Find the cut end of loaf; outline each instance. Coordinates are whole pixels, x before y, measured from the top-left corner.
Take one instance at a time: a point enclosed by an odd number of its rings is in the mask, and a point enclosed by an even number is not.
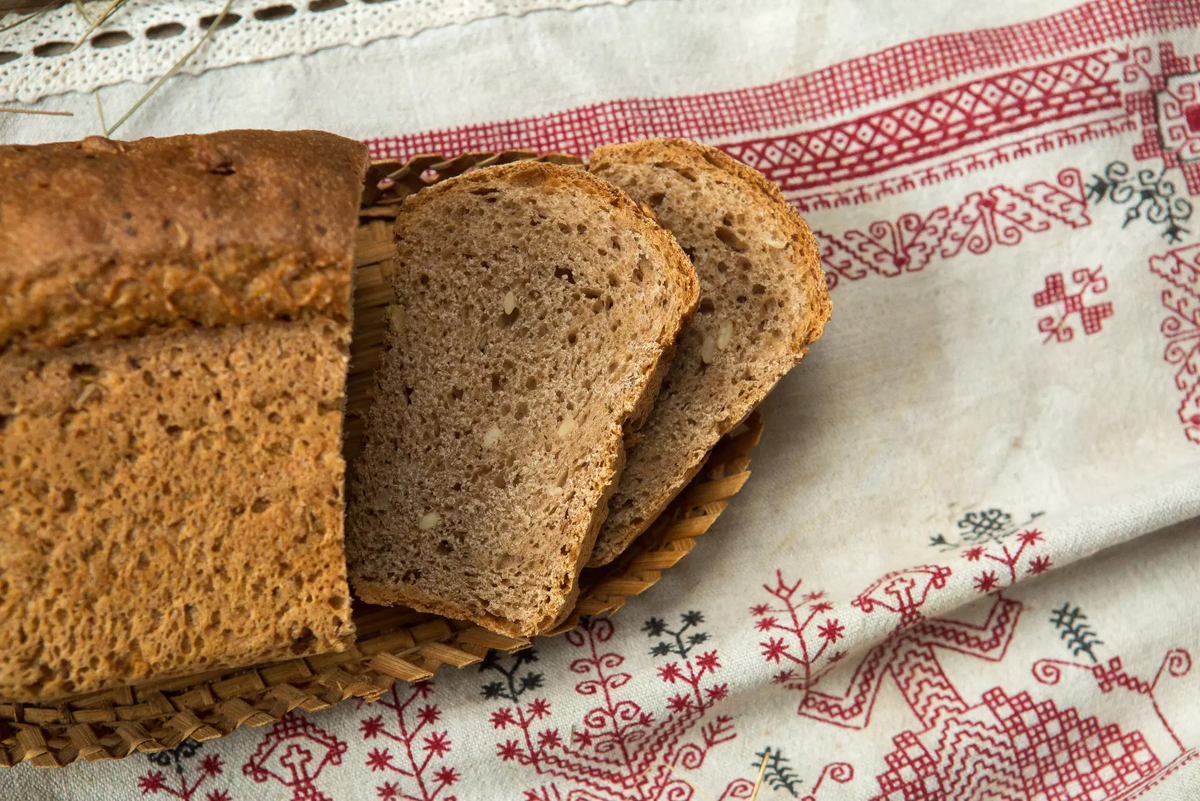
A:
[[[8,503],[11,536],[0,556],[0,640],[7,656],[0,668],[0,697],[45,698],[203,670],[345,649],[354,636],[342,550],[343,510],[339,419],[350,331],[343,322],[318,320],[200,330],[0,359],[1,493]]]
[[[373,404],[367,415],[364,452],[357,462],[348,517],[348,558],[352,583],[363,598],[471,620],[506,634],[528,636],[552,626],[576,595],[578,575],[588,556],[623,457],[624,428],[644,405],[647,388],[699,295],[693,270],[676,245],[619,191],[581,171],[537,162],[482,169],[427,189],[405,201],[396,222],[397,258],[392,282],[396,295]]]
[[[322,132],[231,131],[120,143],[96,137],[75,143],[0,147],[0,408],[0,497],[6,501],[0,560],[0,697],[43,699],[147,680],[344,649],[354,637],[343,553],[342,411],[347,369],[354,238],[367,155],[363,144]]]
[[[598,148],[591,156],[590,171],[624,189],[636,201],[651,209],[661,224],[672,233],[693,262],[702,284],[698,313],[685,325],[660,393],[630,457],[589,563],[592,568],[609,563],[643,532],[700,469],[717,440],[741,421],[806,353],[808,345],[820,336],[831,311],[816,238],[775,185],[756,171],[713,148],[682,140],[654,140]]]

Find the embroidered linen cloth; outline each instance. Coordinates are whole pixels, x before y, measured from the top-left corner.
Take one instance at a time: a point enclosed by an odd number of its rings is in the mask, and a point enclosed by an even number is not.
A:
[[[521,147],[585,154],[598,144],[647,136],[690,136],[716,145],[776,180],[818,233],[835,311],[823,338],[763,405],[766,433],[752,460],[753,477],[691,555],[618,613],[520,653],[395,689],[374,705],[351,704],[167,752],[40,773],[24,765],[0,774],[0,797],[18,799],[176,799],[215,801],[750,799],[838,799],[1039,801],[1200,798],[1200,320],[1200,10],[1193,1],[1099,0],[1081,5],[1011,2],[1002,8],[814,3],[644,2],[475,23],[397,41],[209,72],[151,101],[124,136],[258,124],[323,127],[367,139],[376,157]],[[64,95],[42,101],[77,117],[0,120],[5,142],[71,138],[92,132],[90,96]],[[388,56],[389,82],[353,76]],[[492,81],[468,88],[450,61]],[[112,87],[105,100],[136,98],[142,87]],[[268,123],[262,109],[288,114]]]

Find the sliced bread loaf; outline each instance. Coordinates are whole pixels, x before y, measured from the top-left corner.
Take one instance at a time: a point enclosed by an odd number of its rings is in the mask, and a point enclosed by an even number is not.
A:
[[[396,222],[397,255],[391,281],[396,294],[372,405],[366,417],[364,451],[352,467],[347,524],[347,555],[352,586],[368,603],[400,604],[478,623],[506,634],[529,636],[546,629],[569,610],[622,462],[627,429],[648,410],[678,333],[699,299],[695,272],[677,244],[620,191],[577,168],[522,162],[476,170],[406,198]]]
[[[354,637],[343,552],[342,403],[347,370],[353,246],[366,150],[358,143],[324,133],[244,131],[123,143],[101,139],[33,147],[0,147],[0,425],[0,697],[25,700],[102,689],[107,686],[343,649]]]
[[[831,311],[817,241],[803,220],[785,200],[777,187],[756,171],[715,149],[684,140],[653,140],[600,148],[590,156],[590,172],[622,188],[636,201],[653,209],[660,224],[673,234],[693,262],[702,286],[698,312],[683,329],[672,364],[637,445],[632,449],[590,561],[591,567],[609,563],[643,532],[699,470],[718,439],[738,424],[804,355],[809,344],[820,336]]]

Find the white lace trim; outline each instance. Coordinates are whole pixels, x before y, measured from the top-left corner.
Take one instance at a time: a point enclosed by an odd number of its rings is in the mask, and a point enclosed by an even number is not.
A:
[[[224,0],[130,0],[78,48],[67,53],[89,28],[72,3],[42,14],[0,34],[0,102],[31,103],[48,96],[74,91],[90,92],[100,87],[128,81],[146,83],[161,76],[205,35],[202,20],[216,16],[225,5]],[[222,29],[215,32],[179,71],[192,74],[236,64],[256,62],[343,45],[361,46],[378,39],[413,35],[426,29],[504,15],[519,16],[532,11],[550,9],[568,10],[611,3],[627,5],[629,0],[234,0]],[[90,18],[98,19],[110,1],[97,0],[84,6]],[[11,14],[0,18],[0,28],[19,19]]]

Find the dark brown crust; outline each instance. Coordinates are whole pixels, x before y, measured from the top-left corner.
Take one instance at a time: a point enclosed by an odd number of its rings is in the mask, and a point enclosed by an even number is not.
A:
[[[350,264],[361,181],[367,165],[367,149],[360,143],[323,132],[229,131],[219,133],[122,142],[93,137],[74,143],[0,147],[0,325],[0,351],[62,347],[81,340],[101,340],[184,326],[256,322],[316,313],[347,320],[350,309]]]
[[[466,191],[474,184],[494,184],[497,180],[531,184],[566,184],[580,189],[617,209],[623,222],[642,233],[662,254],[667,264],[675,270],[677,286],[685,299],[685,311],[675,328],[664,330],[659,343],[661,351],[647,378],[647,383],[634,401],[621,425],[624,430],[644,419],[669,365],[675,341],[683,327],[694,313],[699,302],[699,283],[692,265],[675,240],[620,189],[579,169],[540,162],[519,162],[466,173],[405,198],[397,223],[399,233],[403,216],[444,193]],[[407,589],[389,586],[365,578],[352,562],[349,566],[350,582],[356,594],[367,602],[385,605],[406,605],[418,610],[471,621],[510,636],[528,636],[551,629],[568,613],[579,593],[579,575],[589,558],[607,512],[608,500],[615,491],[625,460],[625,443],[618,441],[613,475],[602,490],[584,539],[562,559],[573,568],[572,584],[540,616],[537,625],[528,626]]]
[[[778,186],[757,171],[717,149],[684,139],[653,139],[628,144],[599,147],[591,154],[589,170],[601,173],[606,160],[649,163],[670,168],[685,169],[699,166],[716,168],[735,178],[742,187],[758,195],[772,217],[790,237],[795,236],[799,244],[789,249],[805,296],[808,318],[794,328],[791,346],[797,363],[807,351],[807,346],[820,337],[832,311],[821,261],[819,244],[807,224],[787,201]],[[602,532],[587,566],[600,567],[612,561],[646,530],[677,494],[702,468],[707,455],[702,455],[640,511],[643,524],[608,525]],[[733,428],[737,421],[731,420],[722,434]],[[762,398],[752,398],[751,408]]]

